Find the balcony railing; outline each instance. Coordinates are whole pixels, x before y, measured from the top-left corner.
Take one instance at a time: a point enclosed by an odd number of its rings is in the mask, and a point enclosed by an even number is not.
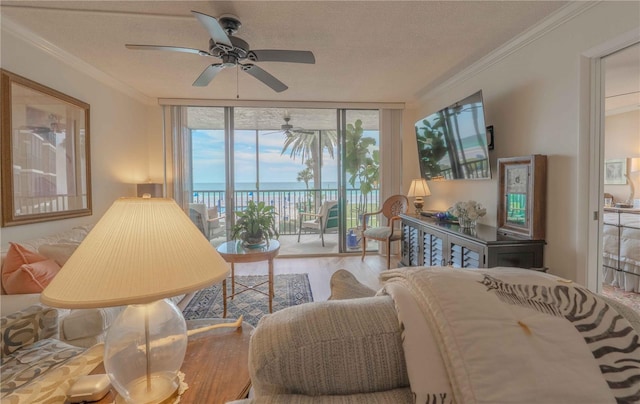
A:
[[[231,210],[241,210],[246,207],[249,201],[264,202],[275,207],[278,214],[276,220],[279,233],[285,235],[298,233],[298,217],[300,212],[315,212],[324,200],[338,200],[338,189],[309,189],[307,190],[270,190],[260,191],[254,190],[244,191],[234,191],[235,207]],[[364,196],[358,189],[346,189],[346,203],[341,205],[346,209],[346,217],[347,229],[358,227],[360,223],[359,215],[363,212],[372,212],[378,210],[379,205],[377,189]],[[226,192],[217,190],[198,190],[193,192],[193,203],[203,203],[210,208],[216,206],[221,215],[227,213],[225,202]],[[377,225],[377,218],[372,217],[368,226]]]

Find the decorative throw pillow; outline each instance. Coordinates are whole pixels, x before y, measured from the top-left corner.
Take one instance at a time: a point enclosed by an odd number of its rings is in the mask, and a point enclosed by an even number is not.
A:
[[[19,294],[38,293],[42,292],[59,271],[61,267],[53,260],[46,260],[28,264],[24,264],[18,268],[18,270],[12,272],[3,283],[4,288],[8,294]]]
[[[9,245],[10,245],[5,258],[3,261],[2,270],[2,280],[3,288],[8,278],[13,272],[18,270],[23,264],[29,264],[42,261],[47,260],[47,257],[41,255],[24,247],[25,246],[10,242]]]
[[[79,242],[63,242],[65,243],[48,244],[44,244],[39,247],[38,252],[47,258],[54,260],[59,266],[63,266],[69,258],[74,252],[80,244]]]

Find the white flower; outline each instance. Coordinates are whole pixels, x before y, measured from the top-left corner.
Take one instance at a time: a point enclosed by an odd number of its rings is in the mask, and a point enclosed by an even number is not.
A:
[[[455,203],[449,210],[451,214],[457,217],[461,217],[473,220],[476,220],[480,217],[486,215],[486,209],[482,207],[483,206],[474,200],[470,200],[466,202],[459,201]]]

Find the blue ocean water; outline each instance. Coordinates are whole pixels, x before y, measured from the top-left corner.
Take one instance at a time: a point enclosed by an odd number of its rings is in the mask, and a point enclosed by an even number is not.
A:
[[[275,190],[306,190],[305,182],[260,182],[260,191]],[[193,191],[225,191],[225,183],[193,183]],[[256,190],[256,183],[235,183],[235,191],[243,191]],[[337,182],[322,182],[322,189],[337,189]],[[313,182],[309,182],[309,189],[314,189]]]

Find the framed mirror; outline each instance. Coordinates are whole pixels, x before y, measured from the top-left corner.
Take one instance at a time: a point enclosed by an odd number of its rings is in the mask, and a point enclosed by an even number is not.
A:
[[[2,208],[2,227],[91,215],[92,211],[91,199],[89,129],[90,108],[89,104],[0,68],[0,89],[1,97],[0,120],[0,137]]]

